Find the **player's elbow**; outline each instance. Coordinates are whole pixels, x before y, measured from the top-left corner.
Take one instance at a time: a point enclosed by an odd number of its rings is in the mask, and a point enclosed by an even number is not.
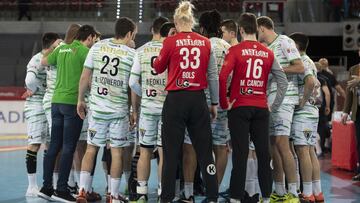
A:
[[[299,74],[303,74],[305,72],[305,68],[303,63],[301,62],[297,65],[298,67],[298,72]]]

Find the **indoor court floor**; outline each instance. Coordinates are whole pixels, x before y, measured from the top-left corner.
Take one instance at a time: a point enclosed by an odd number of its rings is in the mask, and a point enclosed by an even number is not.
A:
[[[44,203],[47,201],[37,198],[25,198],[25,194],[27,187],[27,178],[25,164],[26,140],[22,139],[14,139],[14,136],[8,137],[0,135],[0,203]],[[322,186],[326,203],[360,203],[360,182],[352,182],[351,177],[353,173],[337,169],[331,168],[330,157],[321,159],[322,173],[321,172]],[[104,193],[105,189],[105,177],[100,162],[98,162],[94,180],[94,188],[96,192]],[[150,202],[156,202],[156,189],[157,185],[156,170],[156,163],[152,162],[152,171],[149,184],[150,192]],[[38,185],[41,186],[42,180],[42,160],[43,154],[41,151],[38,156],[38,178]],[[226,174],[221,187],[221,191],[226,190],[228,185],[231,166],[231,162],[227,168]],[[124,191],[124,179],[122,183],[120,189]],[[203,198],[199,197],[195,200],[198,202]],[[99,156],[103,153],[100,151]]]

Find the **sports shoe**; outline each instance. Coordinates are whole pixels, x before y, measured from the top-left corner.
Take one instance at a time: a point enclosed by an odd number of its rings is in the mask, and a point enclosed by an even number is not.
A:
[[[250,197],[248,193],[245,191],[245,193],[243,197],[240,202],[243,203],[258,203],[260,201],[259,196],[259,194],[256,194]]]
[[[91,192],[89,192],[86,194],[86,198],[88,202],[92,202],[101,201],[102,199],[100,194],[93,191]]]
[[[79,192],[79,193],[76,199],[76,203],[87,203],[87,197],[86,193],[84,189],[81,189]]]
[[[148,196],[143,194],[138,194],[138,197],[136,201],[130,201],[130,203],[147,203],[148,201]]]
[[[111,196],[110,201],[110,203],[128,203],[128,200],[127,200],[121,196],[119,194],[118,197],[115,197]]]
[[[186,198],[184,194],[183,194],[179,200],[177,201],[180,203],[194,203],[195,202],[194,197],[195,196],[191,196],[188,198]]]
[[[68,203],[76,202],[76,198],[74,198],[70,192],[70,191],[66,190],[68,191],[60,191],[56,190],[52,196],[51,198],[55,200],[56,201]]]
[[[34,186],[30,187],[30,185],[27,189],[27,191],[25,195],[27,197],[37,197],[39,192],[38,186]]]
[[[106,192],[105,196],[106,200],[105,201],[106,203],[110,203],[111,195],[111,193],[107,192]]]
[[[317,195],[314,195],[315,199],[315,202],[318,203],[323,203],[324,201],[324,197],[322,192]]]
[[[52,196],[54,192],[53,188],[48,188],[42,187],[39,192],[38,195],[38,197],[42,198],[49,201],[53,201]]]
[[[289,197],[287,197],[288,195],[287,194],[283,195],[284,196],[278,195],[275,191],[271,194],[270,199],[270,203],[278,203],[283,202]]]
[[[284,203],[300,203],[300,199],[296,196],[293,194],[289,193],[286,197],[286,201],[285,199]]]
[[[353,181],[360,181],[360,173],[358,174],[353,177],[352,178]]]
[[[315,203],[315,199],[314,195],[306,196],[303,194],[302,193],[301,198],[299,195],[300,202],[304,202]]]
[[[74,197],[76,197],[79,193],[78,194],[79,188],[77,184],[76,182],[74,187],[68,186],[67,188]]]

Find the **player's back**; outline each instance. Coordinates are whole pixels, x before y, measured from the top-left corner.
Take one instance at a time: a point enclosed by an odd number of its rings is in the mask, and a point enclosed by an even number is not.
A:
[[[170,54],[168,70],[168,81],[167,90],[177,90],[186,88],[188,90],[201,90],[207,88],[207,81],[206,76],[210,57],[211,47],[209,39],[198,34],[193,32],[182,32],[173,36],[166,38],[164,42],[164,48],[166,44]]]
[[[229,49],[229,56],[231,53],[233,59],[230,63],[235,63],[231,85],[231,91],[230,100],[236,99],[236,106],[254,106],[263,108],[267,108],[266,95],[267,83],[270,72],[273,65],[274,60],[274,56],[272,51],[267,48],[260,43],[256,41],[244,41],[234,46]],[[230,61],[225,61],[225,63],[230,62]]]
[[[219,72],[220,72],[222,66],[227,52],[231,45],[224,40],[216,37],[212,37],[214,38],[210,38],[211,46],[211,48],[214,54],[215,54],[217,67]]]
[[[128,103],[128,91],[129,77],[135,54],[135,50],[125,45],[116,43],[113,38],[110,39],[105,39],[93,45],[89,53],[87,60],[92,61],[93,73],[91,86],[90,107],[91,111],[98,113],[119,113],[127,111]]]
[[[229,48],[232,46],[224,40],[216,37],[211,37],[213,38],[210,38],[211,45],[211,49],[214,55],[215,55],[217,68],[218,69],[218,73],[220,73],[222,67],[224,62],[224,60]],[[210,98],[210,94],[208,89],[206,89],[206,95],[208,104],[211,104]],[[224,110],[219,107],[218,110],[220,112],[225,112],[225,110]],[[229,79],[231,79],[230,77]],[[230,80],[229,81],[230,83]]]
[[[141,72],[140,74],[141,78],[142,93],[141,104],[141,108],[144,113],[151,114],[161,115],[162,108],[165,100],[166,94],[166,90],[165,92],[167,73],[157,74],[153,67],[153,63],[156,58],[159,54],[162,47],[162,42],[153,40],[147,43],[141,47],[137,49]]]
[[[300,59],[300,56],[295,44],[295,43],[292,39],[285,35],[278,35],[277,38],[267,47],[274,52],[275,57],[282,67],[287,67],[292,64],[290,62],[296,59]],[[296,74],[287,74],[288,84],[288,88],[283,101],[284,104],[298,104],[299,100],[298,89],[298,80]],[[269,103],[272,103],[275,98],[277,89],[276,81],[271,79],[271,83],[268,91],[269,99]]]

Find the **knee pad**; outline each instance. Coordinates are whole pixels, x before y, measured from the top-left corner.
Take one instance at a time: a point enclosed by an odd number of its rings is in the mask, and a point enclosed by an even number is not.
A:
[[[30,174],[36,173],[37,156],[37,152],[32,152],[34,151],[27,150],[26,159],[27,172]]]

